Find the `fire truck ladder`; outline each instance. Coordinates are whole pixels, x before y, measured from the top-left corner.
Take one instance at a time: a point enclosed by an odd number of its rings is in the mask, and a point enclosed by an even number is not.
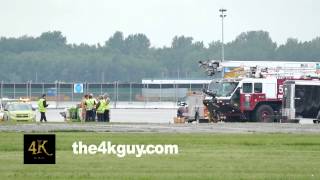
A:
[[[278,66],[280,67],[250,67],[249,76],[250,77],[260,78],[261,77],[290,77],[301,78],[312,77],[316,77],[319,75],[315,72],[317,71],[313,68],[307,67],[282,67]]]

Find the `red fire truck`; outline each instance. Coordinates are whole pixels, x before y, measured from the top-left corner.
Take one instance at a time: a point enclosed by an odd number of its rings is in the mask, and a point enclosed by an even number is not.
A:
[[[281,109],[283,94],[283,85],[285,80],[310,80],[318,74],[319,64],[314,62],[304,62],[299,64],[299,62],[281,62],[273,67],[264,62],[262,61],[260,65],[252,66],[249,61],[242,67],[235,67],[237,72],[231,72],[232,73],[237,75],[238,77],[226,78],[219,80],[213,80],[209,85],[208,89],[204,91],[207,95],[203,101],[209,112],[208,120],[212,121],[239,121],[244,120],[248,121],[271,122],[278,120],[281,116]],[[221,64],[215,62],[213,68],[207,66],[211,74],[215,74],[215,73]],[[290,66],[283,66],[284,63],[291,64]],[[228,73],[229,77],[230,77],[230,71],[222,73]],[[201,62],[202,67],[205,63]],[[224,64],[230,63],[229,61]],[[241,72],[238,71],[242,68]],[[223,69],[227,67],[222,67]]]

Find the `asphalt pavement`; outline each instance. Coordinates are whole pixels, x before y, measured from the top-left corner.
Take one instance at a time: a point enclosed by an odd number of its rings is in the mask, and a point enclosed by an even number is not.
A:
[[[195,123],[189,124],[156,123],[85,123],[51,123],[40,123],[18,124],[0,124],[0,132],[28,132],[26,133],[35,132],[77,132],[81,131],[94,132],[111,132],[128,133],[132,132],[139,133],[250,133],[292,133],[303,134],[307,133],[318,134],[320,139],[320,124],[309,124],[267,123],[203,123],[199,124]]]
[[[320,124],[304,124],[282,123],[202,123],[197,123],[173,124],[173,118],[176,114],[176,109],[111,109],[111,123],[93,122],[87,123],[73,122],[65,122],[63,117],[58,113],[63,111],[63,109],[49,109],[47,115],[48,123],[39,123],[39,114],[37,114],[37,123],[22,123],[14,124],[6,122],[0,123],[0,132],[60,132],[58,131],[67,132],[87,131],[92,132],[131,132],[162,133],[314,133],[319,134],[320,139]]]
[[[111,109],[110,112],[110,116],[111,122],[120,123],[118,122],[125,123],[173,123],[173,119],[176,115],[176,109],[151,109],[153,108],[147,109],[142,108],[140,109]],[[46,114],[47,114],[48,123],[49,122],[64,122],[64,118],[59,114],[65,110],[61,109],[48,109]],[[37,121],[39,121],[40,115],[39,111],[38,113],[37,111]]]

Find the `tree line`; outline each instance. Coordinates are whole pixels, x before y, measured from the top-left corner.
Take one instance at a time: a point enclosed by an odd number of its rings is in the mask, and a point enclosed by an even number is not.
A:
[[[152,79],[179,79],[206,78],[205,73],[198,67],[197,62],[200,60],[214,59],[219,60],[221,57],[221,41],[213,41],[206,46],[200,41],[194,41],[192,37],[180,36],[174,36],[170,47],[163,47],[159,48],[151,47],[150,41],[146,35],[142,34],[132,34],[125,37],[121,31],[116,32],[103,44],[90,45],[86,44],[68,44],[65,37],[60,31],[43,32],[39,37],[24,36],[17,38],[0,37],[0,80],[7,82],[24,82],[32,80],[32,82],[53,82],[57,81],[72,82],[111,82],[116,81],[129,82],[133,81],[138,82],[145,78]],[[268,32],[262,31],[251,31],[247,32],[243,32],[232,41],[225,44],[225,60],[270,60],[275,61],[279,60],[284,61],[320,61],[320,37],[316,37],[310,41],[303,42],[293,38],[288,38],[285,44],[281,45],[277,45],[271,38]]]

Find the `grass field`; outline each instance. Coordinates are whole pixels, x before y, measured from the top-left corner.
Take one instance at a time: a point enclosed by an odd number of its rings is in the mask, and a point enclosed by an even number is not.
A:
[[[188,179],[192,180],[197,179],[320,179],[320,136],[309,134],[302,135],[298,134],[189,134],[135,133],[103,133],[81,132],[64,132],[56,133],[57,151],[56,165],[23,165],[23,133],[12,133],[0,132],[0,179],[78,179],[141,179],[145,180],[150,179]],[[132,156],[127,156],[123,158],[119,158],[114,155],[73,155],[71,146],[73,142],[81,140],[88,144],[98,144],[102,141],[111,141],[115,144],[179,144],[179,155],[150,155],[139,158]]]

